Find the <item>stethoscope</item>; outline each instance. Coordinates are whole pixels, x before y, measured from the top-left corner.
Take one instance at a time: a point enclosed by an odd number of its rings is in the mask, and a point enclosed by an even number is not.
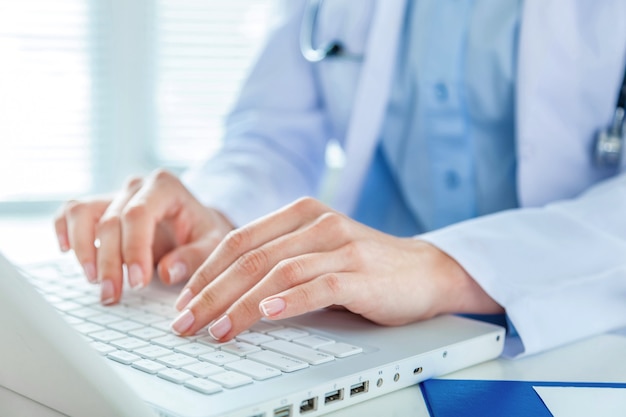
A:
[[[303,17],[300,34],[300,45],[301,53],[308,62],[316,63],[330,57],[339,57],[357,60],[364,58],[360,55],[349,53],[341,42],[337,40],[332,40],[317,47],[313,46],[316,30],[316,25],[319,12],[323,0],[309,0]]]
[[[597,134],[594,142],[593,159],[596,166],[607,168],[617,168],[621,162],[624,143],[624,129],[626,102],[626,70],[625,72],[613,117],[613,123],[608,127],[600,130]],[[315,30],[320,7],[323,0],[309,0],[303,19],[300,34],[300,48],[303,56],[308,62],[316,63],[331,57],[342,57],[360,60],[363,56],[348,53],[342,43],[337,40],[331,40],[317,47],[313,46],[316,30]]]
[[[626,71],[620,88],[619,95],[613,117],[612,124],[608,127],[599,131],[596,138],[594,150],[594,162],[599,167],[616,168],[620,166],[624,144],[624,128],[626,101]]]

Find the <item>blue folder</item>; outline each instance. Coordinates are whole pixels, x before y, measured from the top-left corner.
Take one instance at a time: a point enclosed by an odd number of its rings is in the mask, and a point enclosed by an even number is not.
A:
[[[587,387],[620,388],[626,388],[626,383],[584,383],[550,382],[506,381],[433,379],[422,382],[421,389],[431,417],[462,417],[466,416],[495,417],[507,416],[508,417],[527,416],[540,417],[553,417],[533,387],[536,386]]]

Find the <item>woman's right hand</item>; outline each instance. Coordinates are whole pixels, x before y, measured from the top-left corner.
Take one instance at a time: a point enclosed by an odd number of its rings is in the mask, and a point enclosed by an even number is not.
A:
[[[167,284],[174,284],[189,278],[208,256],[227,233],[234,228],[228,219],[220,212],[202,205],[173,174],[159,169],[144,179],[131,179],[122,191],[110,198],[100,198],[67,201],[55,219],[55,227],[59,245],[63,252],[73,250],[89,281],[101,284],[101,302],[108,305],[118,302],[122,294],[124,266],[127,270],[129,285],[136,290],[145,286],[150,282],[156,267],[159,277]]]

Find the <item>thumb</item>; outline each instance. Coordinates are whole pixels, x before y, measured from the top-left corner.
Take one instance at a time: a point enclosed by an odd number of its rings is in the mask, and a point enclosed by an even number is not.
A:
[[[165,284],[172,285],[188,280],[192,275],[202,264],[215,248],[221,239],[211,233],[209,235],[201,239],[177,247],[163,257],[159,262],[157,266],[158,275]]]

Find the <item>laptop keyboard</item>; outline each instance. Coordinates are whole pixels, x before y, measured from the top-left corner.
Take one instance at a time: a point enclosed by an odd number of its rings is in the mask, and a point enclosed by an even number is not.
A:
[[[286,373],[297,372],[315,366],[362,353],[362,348],[294,327],[285,327],[269,321],[261,320],[234,340],[226,343],[216,342],[204,328],[193,337],[180,337],[171,332],[170,323],[179,314],[172,306],[146,296],[146,292],[125,291],[120,303],[113,306],[101,306],[99,299],[99,287],[89,284],[77,264],[67,258],[57,262],[34,266],[24,269],[32,284],[91,345],[99,354],[133,369],[205,394],[212,394],[280,376]]]

